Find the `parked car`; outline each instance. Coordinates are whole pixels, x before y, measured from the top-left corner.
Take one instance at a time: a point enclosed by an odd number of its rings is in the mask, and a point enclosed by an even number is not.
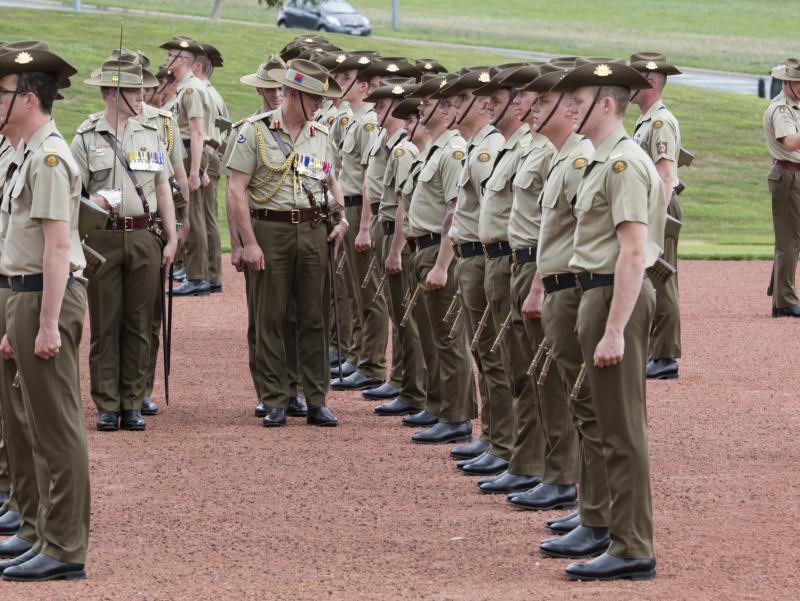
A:
[[[300,28],[312,30],[367,36],[371,34],[371,26],[369,20],[360,14],[347,2],[339,0],[286,0],[277,14],[277,23],[278,27]]]

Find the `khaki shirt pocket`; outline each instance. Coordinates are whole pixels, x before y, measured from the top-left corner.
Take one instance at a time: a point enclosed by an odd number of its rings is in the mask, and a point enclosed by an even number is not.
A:
[[[505,189],[506,185],[509,179],[505,177],[497,177],[495,176],[490,178],[488,182],[486,182],[486,189],[495,192],[499,192]]]
[[[418,178],[418,181],[421,182],[426,183],[431,181],[436,173],[438,169],[438,159],[434,160],[431,160],[426,163],[422,169]]]
[[[90,174],[90,181],[94,183],[102,183],[109,179],[113,169],[113,164],[116,159],[113,152],[109,147],[98,153],[96,148],[91,151],[88,163]]]
[[[533,183],[535,175],[534,171],[529,169],[518,171],[514,179],[514,186],[522,190],[526,190],[530,188]]]
[[[349,154],[353,152],[355,148],[356,144],[356,137],[352,127],[345,132],[345,137],[343,141],[341,150],[342,154]]]

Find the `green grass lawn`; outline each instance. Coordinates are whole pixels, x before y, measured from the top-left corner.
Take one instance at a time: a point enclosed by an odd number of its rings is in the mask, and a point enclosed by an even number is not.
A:
[[[680,177],[687,187],[681,198],[686,215],[681,244],[681,256],[697,258],[766,258],[772,255],[771,213],[765,178],[769,162],[761,130],[761,117],[767,101],[739,95],[716,93],[676,85],[666,87],[666,102],[681,121],[684,145],[696,155],[694,166],[681,169]],[[90,19],[70,13],[49,13],[44,20],[40,11],[6,9],[0,27],[0,39],[43,39],[79,69],[80,73],[65,92],[66,100],[56,104],[55,117],[62,132],[68,139],[88,113],[99,110],[101,103],[98,91],[82,83],[118,43],[120,15],[92,15]],[[157,46],[176,33],[187,34],[216,45],[224,55],[226,66],[215,74],[214,81],[228,103],[232,115],[239,117],[250,114],[259,103],[254,91],[238,83],[240,75],[253,71],[266,54],[282,47],[297,32],[291,31],[189,21],[166,23],[160,19],[126,16],[124,45],[145,51],[157,65],[166,54]],[[416,57],[434,55],[451,69],[466,65],[506,62],[507,58],[489,53],[437,49],[389,42],[380,44],[384,54]],[[364,49],[372,46],[370,39],[339,36],[335,41],[348,49]],[[638,109],[635,105],[629,112],[629,122],[633,120]],[[220,207],[221,219],[224,224],[224,207]]]
[[[765,73],[795,48],[795,30],[785,0],[711,0],[704,2],[693,0],[673,0],[656,4],[643,0],[592,1],[581,4],[540,0],[508,0],[492,3],[481,0],[463,0],[456,4],[426,0],[400,0],[400,31],[390,30],[390,0],[352,0],[353,5],[371,19],[376,34],[542,51],[566,54],[626,56],[636,50],[660,50],[682,65],[757,73]],[[84,0],[88,4],[157,10],[205,16],[210,15],[213,0]],[[275,23],[275,9],[267,10],[255,0],[225,0],[222,18]]]

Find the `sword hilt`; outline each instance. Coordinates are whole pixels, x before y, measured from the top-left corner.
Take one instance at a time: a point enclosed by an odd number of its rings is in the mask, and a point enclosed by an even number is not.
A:
[[[587,375],[588,371],[585,363],[582,363],[579,373],[574,385],[570,394],[570,399],[574,401],[578,399],[578,396],[583,385],[585,379]]]
[[[341,275],[345,263],[346,257],[346,253],[342,252],[337,264],[336,263],[335,275]]]
[[[368,287],[371,276],[376,267],[376,257],[374,254],[371,260],[367,271],[363,280],[361,284],[361,288],[365,289]]]
[[[422,284],[418,284],[406,307],[406,310],[400,323],[400,327],[405,327],[412,314],[414,308],[418,300],[420,294],[423,288]]]
[[[462,309],[459,307],[458,311],[457,311],[453,320],[451,329],[448,336],[450,339],[454,339],[457,333],[457,329],[460,323],[462,316]]]
[[[500,329],[491,348],[490,352],[495,353],[498,349],[500,344],[507,330],[509,329],[512,317],[512,313],[510,310],[502,324]]]
[[[372,299],[373,303],[377,301],[385,286],[387,279],[387,274],[384,272],[379,282],[375,293]]]
[[[453,297],[447,310],[444,317],[445,322],[449,322],[455,313],[460,307],[457,305],[459,298],[458,292]]]
[[[487,304],[485,309],[479,322],[470,345],[470,351],[475,351],[479,343],[480,336],[485,328],[486,324],[491,313],[490,305]]]
[[[549,372],[552,362],[552,353],[548,347],[546,354],[539,377],[537,381],[537,385],[543,386]]]

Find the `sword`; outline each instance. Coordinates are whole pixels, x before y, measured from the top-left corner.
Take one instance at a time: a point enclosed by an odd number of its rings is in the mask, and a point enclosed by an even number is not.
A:
[[[400,323],[400,327],[405,327],[412,314],[412,312],[418,300],[420,294],[423,288],[421,283],[417,285],[417,286],[413,294],[410,298],[408,303],[406,306],[406,310]]]
[[[537,349],[527,373],[528,376],[532,376],[534,375],[543,356],[547,349],[548,344],[546,339],[543,339]]]
[[[387,280],[387,275],[385,271],[379,282],[375,293],[372,299],[373,304],[378,299],[384,288]]]
[[[361,289],[365,289],[368,287],[371,276],[376,267],[376,257],[377,256],[373,255],[367,271],[363,280],[361,284]]]
[[[491,313],[490,305],[487,305],[484,311],[476,329],[475,333],[470,345],[470,351],[475,351],[478,345],[480,336],[485,328],[486,324]]]
[[[444,322],[449,322],[458,309],[460,311],[460,307],[458,303],[459,296],[457,292],[453,297],[444,317]]]
[[[502,324],[500,329],[494,342],[491,348],[490,352],[494,353],[498,349],[502,339],[508,329],[509,329],[512,317],[512,313],[510,310]]]
[[[588,372],[587,368],[585,363],[582,363],[579,373],[572,390],[570,394],[570,400],[577,400],[581,389]]]
[[[552,362],[552,354],[548,348],[546,352],[547,353],[537,382],[538,385],[543,386],[545,382],[547,376]]]
[[[342,271],[343,270],[346,258],[346,255],[343,251],[339,260],[338,263],[335,268],[335,275],[341,275]]]
[[[451,329],[449,333],[449,338],[454,339],[457,333],[457,329],[460,324],[461,319],[462,315],[462,310],[459,308],[453,320]]]

